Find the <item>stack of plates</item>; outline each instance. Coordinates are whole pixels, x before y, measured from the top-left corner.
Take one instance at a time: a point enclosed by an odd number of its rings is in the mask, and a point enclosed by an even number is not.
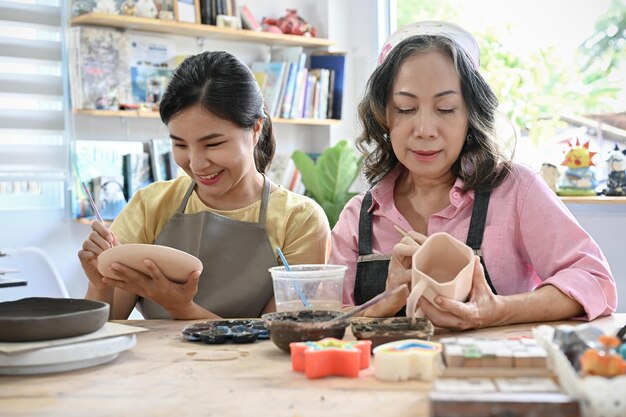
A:
[[[120,352],[133,347],[136,343],[136,336],[132,332],[107,329],[105,325],[108,318],[109,308],[108,304],[91,300],[44,298],[29,298],[16,301],[0,303],[0,375],[19,375],[58,372],[84,368],[101,364],[115,359]],[[123,326],[108,323],[108,326]]]
[[[0,352],[0,375],[26,375],[59,372],[85,368],[105,363],[115,359],[119,353],[134,346],[137,338],[134,334],[120,336],[58,346],[46,347],[30,351],[9,354]]]

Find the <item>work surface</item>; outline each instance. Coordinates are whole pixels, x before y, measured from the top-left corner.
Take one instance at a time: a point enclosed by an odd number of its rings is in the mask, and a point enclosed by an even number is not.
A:
[[[190,322],[155,320],[151,321],[128,321],[122,322],[151,330],[137,334],[137,345],[107,364],[82,370],[38,376],[0,377],[0,416],[7,416],[233,416],[428,416],[428,383],[413,381],[401,383],[381,382],[374,377],[372,368],[361,372],[359,379],[333,377],[309,381],[303,374],[291,371],[290,357],[268,341],[239,345],[209,345],[184,341],[181,336],[181,329]],[[530,335],[533,325],[515,325],[462,333],[463,335],[505,338]],[[594,324],[613,329],[626,324],[626,313],[596,320]]]

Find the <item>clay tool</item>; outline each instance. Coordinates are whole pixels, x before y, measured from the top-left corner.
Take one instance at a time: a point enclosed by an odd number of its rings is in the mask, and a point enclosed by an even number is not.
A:
[[[310,309],[311,305],[303,291],[298,281],[293,281],[294,286],[305,308]],[[280,258],[284,266],[286,271],[292,271],[284,256],[280,248],[276,248],[276,251]]]
[[[400,292],[404,289],[408,290],[408,286],[405,284],[379,294],[366,302],[339,316],[329,321],[334,322],[344,320],[349,318],[371,306],[384,299],[392,295],[396,294]]]

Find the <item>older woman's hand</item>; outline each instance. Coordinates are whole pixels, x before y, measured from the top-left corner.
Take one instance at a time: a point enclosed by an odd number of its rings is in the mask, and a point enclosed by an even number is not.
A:
[[[472,287],[468,302],[461,302],[442,296],[437,296],[434,300],[437,306],[428,301],[425,297],[421,297],[418,304],[425,315],[435,326],[456,330],[463,330],[479,328],[495,325],[501,320],[500,313],[501,298],[492,292],[486,280],[480,258],[476,255],[475,260]]]
[[[393,247],[386,284],[386,290],[390,290],[399,287],[405,283],[409,289],[411,286],[411,259],[413,255],[420,247],[427,237],[417,232],[412,231]],[[408,289],[385,299],[377,303],[365,311],[364,315],[371,317],[385,317],[394,316],[406,303],[409,293]]]

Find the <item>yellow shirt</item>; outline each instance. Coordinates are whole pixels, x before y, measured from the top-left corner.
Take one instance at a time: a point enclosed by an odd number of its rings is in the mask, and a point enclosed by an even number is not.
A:
[[[330,244],[330,230],[327,218],[321,207],[314,201],[308,197],[291,192],[280,186],[270,193],[265,227],[273,249],[280,247],[289,263],[293,265],[301,264],[326,263],[329,256]],[[153,243],[158,235],[179,207],[191,183],[191,179],[185,175],[173,180],[154,183],[138,191],[121,213],[117,217],[111,227],[111,231],[117,236],[121,243]],[[249,222],[258,222],[261,204],[260,200],[246,207],[234,210],[216,210],[204,205],[194,190],[183,213],[192,214],[204,211],[210,211],[234,220]],[[277,255],[277,264],[282,264]]]

